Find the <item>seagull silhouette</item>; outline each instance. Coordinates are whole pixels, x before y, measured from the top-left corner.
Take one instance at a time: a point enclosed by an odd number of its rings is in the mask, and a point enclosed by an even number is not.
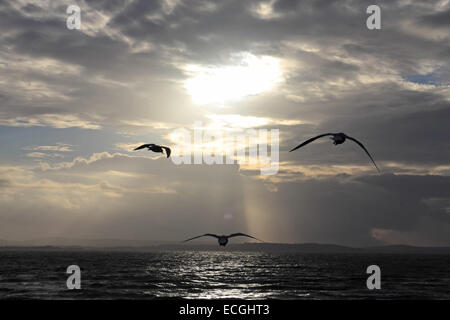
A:
[[[149,151],[152,151],[158,153],[164,153],[163,150],[167,151],[166,152],[167,158],[169,158],[171,153],[171,149],[168,147],[158,145],[154,144],[144,144],[134,149],[134,151],[139,150],[146,148],[148,148]]]
[[[255,239],[256,240],[263,242],[263,241],[252,236],[242,233],[236,233],[226,236],[228,235],[218,235],[208,233],[182,241],[185,242],[202,237],[207,236],[209,236],[217,238],[220,246],[226,246],[228,242],[228,239],[232,237],[243,236]]]
[[[309,139],[305,141],[291,150],[289,151],[291,152],[300,148],[322,137],[327,136],[331,136],[330,138],[334,141],[333,143],[334,145],[338,145],[344,143],[346,139],[352,140],[353,141],[359,145],[366,153],[369,157],[375,166],[379,173],[381,172],[370,154],[363,144],[354,138],[346,135],[347,134],[341,133],[325,133]]]

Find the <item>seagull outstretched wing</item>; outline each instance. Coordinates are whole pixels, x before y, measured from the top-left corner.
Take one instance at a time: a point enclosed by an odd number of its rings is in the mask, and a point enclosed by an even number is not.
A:
[[[184,242],[185,242],[195,239],[206,236],[210,236],[213,237],[218,238],[220,237],[214,234],[206,233],[208,234],[205,234],[191,238],[183,241]]]
[[[166,152],[167,158],[169,158],[171,153],[171,149],[169,147],[161,146],[161,148],[163,148]]]
[[[153,144],[144,144],[138,147],[133,150],[134,151],[146,148],[152,145]]]
[[[346,138],[351,140],[355,142],[364,150],[371,160],[375,166],[379,173],[380,173],[380,171],[374,160],[368,151],[361,142],[360,142],[354,138],[351,137],[346,135]]]
[[[332,133],[325,133],[327,134],[322,134],[315,137],[309,139],[305,141],[296,147],[289,151],[291,152],[301,147],[310,143],[319,138],[330,135],[335,135]]]
[[[228,236],[230,238],[232,237],[243,236],[247,237],[252,238],[259,241],[263,242],[265,242],[261,240],[252,236],[242,233],[235,233]]]

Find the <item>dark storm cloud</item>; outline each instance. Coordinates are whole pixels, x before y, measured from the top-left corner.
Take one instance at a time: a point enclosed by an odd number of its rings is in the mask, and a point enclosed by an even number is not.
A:
[[[118,0],[85,0],[84,2],[96,10],[107,13],[107,14],[116,12],[123,9],[127,4],[128,1]],[[153,2],[158,2],[156,1],[150,1]]]
[[[68,36],[56,35],[53,37],[43,32],[27,31],[11,39],[7,39],[6,43],[13,46],[19,52],[30,56],[45,57],[55,57],[66,62],[78,64],[89,69],[93,68],[98,71],[107,68],[117,61],[117,57],[122,55],[127,51],[124,45],[104,36],[99,36],[94,38],[78,33]],[[58,29],[65,30],[58,25]]]
[[[301,125],[295,128],[297,135],[286,141],[286,145],[293,147],[305,139],[320,133],[331,132],[344,132],[363,141],[378,161],[396,161],[409,164],[444,165],[449,164],[446,159],[450,159],[450,133],[448,129],[448,122],[450,118],[450,103],[443,101],[442,97],[433,94],[419,93],[413,91],[395,90],[380,88],[374,92],[370,91],[360,96],[356,95],[352,97],[352,101],[337,102],[336,113],[333,118],[328,119],[318,126],[307,126]],[[304,153],[292,155],[306,164],[310,163],[343,164],[347,162],[360,164],[367,160],[356,146],[335,147],[329,142],[326,143],[308,146],[308,151],[296,151]],[[344,103],[355,106],[355,109],[345,106]],[[341,111],[346,109],[346,113]]]
[[[364,177],[360,177],[356,180],[364,182],[370,185],[382,187],[384,189],[389,192],[394,192],[398,195],[403,195],[405,198],[409,196],[416,199],[425,198],[432,198],[436,197],[441,198],[450,196],[450,177],[446,176],[434,176],[430,175],[424,176],[415,176],[407,175],[399,176],[388,174],[389,175]],[[406,189],[405,186],[409,186]]]
[[[296,11],[301,2],[302,1],[295,1],[297,0],[292,1],[286,0],[279,0],[274,2],[273,9],[278,12],[285,13],[289,12]]]
[[[436,13],[422,16],[419,20],[418,23],[423,23],[429,26],[436,27],[449,27],[450,25],[450,10],[446,10],[446,11]]]
[[[428,205],[424,201],[430,198],[446,198],[450,196],[449,177],[431,176],[383,175],[363,178],[352,180],[335,178],[322,180],[307,180],[297,183],[281,183],[278,187],[278,192],[265,195],[262,207],[268,206],[264,215],[270,226],[277,225],[277,221],[289,221],[289,225],[284,226],[286,234],[295,234],[298,241],[311,241],[352,244],[357,243],[363,243],[367,245],[376,243],[371,233],[373,229],[394,230],[405,233],[420,230],[424,243],[444,245],[449,242],[450,219],[447,213],[448,204],[442,203],[432,206]],[[429,222],[426,228],[422,229],[424,219]],[[282,208],[278,207],[279,202],[285,204]],[[277,212],[276,216],[271,215],[272,210]]]
[[[376,137],[371,141],[378,146],[380,156],[393,161],[399,161],[412,164],[417,163],[425,163],[429,165],[434,165],[445,164],[445,159],[450,159],[450,147],[449,149],[450,133],[446,128],[450,117],[450,107],[447,103],[444,108],[426,111],[419,111],[405,115],[395,116],[389,119],[380,117],[369,124],[365,126],[361,125],[355,125],[357,132],[363,133],[364,130],[366,135]],[[397,146],[399,152],[393,152]],[[384,143],[376,143],[381,140]]]

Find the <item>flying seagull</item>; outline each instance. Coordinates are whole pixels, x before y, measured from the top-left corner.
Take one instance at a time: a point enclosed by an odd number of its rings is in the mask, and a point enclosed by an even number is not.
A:
[[[167,151],[166,152],[167,158],[169,158],[171,153],[171,149],[168,147],[152,144],[144,144],[134,149],[134,151],[146,148],[148,148],[149,151],[151,151],[159,153],[164,153],[163,150]]]
[[[236,233],[226,236],[228,235],[218,235],[207,233],[206,234],[194,237],[183,241],[184,242],[185,242],[202,237],[207,236],[209,236],[217,238],[220,246],[226,246],[229,238],[239,236],[243,236],[247,237],[252,238],[259,241],[263,241],[252,236],[242,233]]]
[[[364,150],[371,160],[375,166],[379,173],[380,171],[378,167],[370,154],[363,144],[354,138],[350,137],[343,133],[325,133],[309,139],[305,141],[296,147],[289,151],[291,152],[300,148],[314,141],[319,138],[326,136],[331,136],[330,138],[334,141],[333,143],[334,145],[338,145],[344,143],[346,139],[347,139],[351,140],[355,142]]]

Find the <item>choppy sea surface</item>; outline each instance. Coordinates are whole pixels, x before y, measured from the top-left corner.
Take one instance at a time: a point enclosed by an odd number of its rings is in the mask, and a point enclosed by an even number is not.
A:
[[[159,299],[163,298],[210,299],[236,298],[241,299],[450,299],[450,255],[366,254],[300,254],[251,252],[203,251],[132,252],[42,251],[0,251],[0,299]],[[69,276],[66,272],[68,265],[78,265],[81,270],[81,290],[67,290],[66,281]],[[368,290],[366,284],[369,275],[365,271],[369,265],[378,265],[381,270],[381,290]]]

